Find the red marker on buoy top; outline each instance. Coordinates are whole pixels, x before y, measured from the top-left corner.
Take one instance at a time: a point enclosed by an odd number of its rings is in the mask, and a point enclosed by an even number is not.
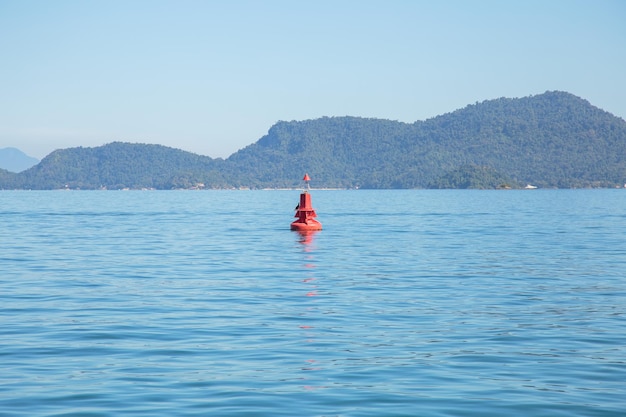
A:
[[[296,209],[295,217],[298,219],[291,223],[291,230],[302,231],[315,231],[323,229],[321,223],[314,218],[317,216],[311,205],[311,195],[307,192],[311,189],[309,183],[310,179],[309,174],[305,174],[303,178],[307,187],[300,195],[300,201]]]

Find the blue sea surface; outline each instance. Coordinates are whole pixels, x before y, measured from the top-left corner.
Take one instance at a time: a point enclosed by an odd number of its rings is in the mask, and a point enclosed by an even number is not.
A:
[[[626,415],[626,190],[441,191],[429,190],[312,190],[312,201],[325,230],[306,236],[289,230],[300,191],[0,191],[0,416],[621,416]]]

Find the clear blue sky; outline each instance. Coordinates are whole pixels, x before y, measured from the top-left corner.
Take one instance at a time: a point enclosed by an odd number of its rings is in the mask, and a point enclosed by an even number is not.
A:
[[[501,97],[522,97],[554,90],[568,91],[617,116],[626,118],[626,0],[504,0],[490,1],[406,0],[224,1],[154,0],[0,0],[0,147],[14,146],[39,159],[58,148],[100,145],[114,141],[156,143],[214,157],[226,157],[261,138],[278,120],[302,120],[328,116],[364,116],[412,122],[427,119],[480,101]]]

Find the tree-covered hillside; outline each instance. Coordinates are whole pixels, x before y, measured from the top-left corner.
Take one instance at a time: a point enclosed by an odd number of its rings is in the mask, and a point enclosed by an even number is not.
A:
[[[425,125],[429,137],[444,144],[449,156],[448,163],[456,166],[466,163],[489,166],[523,183],[527,182],[546,187],[561,187],[610,186],[624,183],[626,172],[626,124],[623,120],[593,106],[586,101],[567,93],[549,92],[541,95],[519,99],[502,99],[486,101],[428,121]]]
[[[315,187],[408,188],[482,188],[521,187],[529,183],[542,187],[617,187],[626,183],[626,122],[569,93],[547,92],[543,94],[517,99],[503,98],[481,102],[431,119],[410,124],[387,120],[352,117],[326,117],[314,120],[279,122],[270,128],[267,135],[224,160],[201,156],[163,146],[117,143],[95,148],[75,148],[55,151],[33,168],[18,174],[0,171],[0,188],[52,189],[57,188],[188,188],[203,184],[207,188],[251,187],[294,187],[299,185],[303,172],[311,173]]]
[[[278,186],[293,186],[298,184],[303,172],[310,172],[315,177],[315,184],[327,187],[352,187],[366,182],[368,176],[376,177],[376,172],[393,170],[394,160],[401,151],[398,147],[400,139],[411,127],[402,123],[385,120],[348,117],[326,118],[296,122],[279,122],[270,129],[268,134],[255,143],[228,157],[227,162],[233,166],[233,171],[244,173],[243,179],[249,184],[264,186],[274,184]],[[391,185],[376,181],[371,184],[379,183],[373,188],[386,188]]]
[[[220,173],[220,166],[224,161],[158,145],[134,144],[116,142],[104,146],[93,148],[73,148],[55,151],[42,160],[38,165],[13,177],[13,182],[3,188],[52,189],[69,188],[76,189],[121,188],[154,188],[158,189],[187,188],[195,186],[199,183],[208,183],[222,186],[226,185]]]
[[[529,183],[545,187],[564,187],[615,186],[626,181],[626,124],[623,120],[593,106],[584,100],[564,92],[548,92],[540,95],[518,99],[501,99],[485,101],[426,121],[409,124],[384,120],[338,117],[296,122],[279,122],[261,140],[231,156],[227,161],[236,165],[239,171],[249,174],[248,182],[262,184],[278,181],[289,183],[303,171],[315,173],[316,183],[328,186],[378,188],[420,188],[445,186],[459,189],[467,183],[449,182],[461,167],[486,167],[495,173],[488,182],[483,170],[475,170],[484,180],[468,182],[475,188],[492,188],[501,185],[494,182],[507,177],[512,186]]]

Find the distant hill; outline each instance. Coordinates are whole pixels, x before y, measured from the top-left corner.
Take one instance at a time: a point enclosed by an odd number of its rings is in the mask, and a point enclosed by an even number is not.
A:
[[[75,189],[98,189],[147,188],[164,189],[197,187],[202,180],[219,187],[228,186],[223,180],[219,169],[224,160],[211,158],[159,145],[137,144],[115,142],[101,147],[89,148],[80,147],[54,151],[35,166],[24,172],[7,179],[3,188],[52,189],[70,188]]]
[[[10,147],[0,149],[0,168],[8,171],[17,173],[25,170],[39,163],[38,159],[28,156],[19,149]]]
[[[277,122],[263,138],[225,159],[215,159],[157,145],[116,143],[94,148],[75,148],[55,151],[34,167],[18,174],[0,171],[0,188],[31,188],[35,189],[72,188],[170,188],[297,187],[304,172],[311,174],[314,187],[371,188],[521,188],[527,184],[555,188],[598,187],[622,187],[626,182],[626,122],[569,93],[555,91],[523,98],[487,100],[428,120],[411,123],[353,117],[327,117],[305,121]]]

